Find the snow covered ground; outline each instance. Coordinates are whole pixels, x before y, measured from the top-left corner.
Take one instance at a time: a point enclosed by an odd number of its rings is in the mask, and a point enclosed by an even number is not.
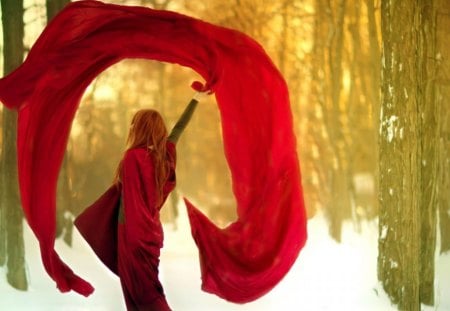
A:
[[[389,302],[376,278],[377,236],[377,223],[365,223],[360,233],[355,233],[353,225],[345,224],[342,244],[337,244],[328,237],[325,220],[320,215],[309,221],[309,240],[293,268],[281,283],[269,293],[257,301],[243,305],[229,303],[200,290],[200,274],[196,247],[191,237],[184,208],[181,210],[178,231],[172,231],[169,225],[165,231],[165,246],[161,258],[160,275],[170,305],[175,311],[258,310],[303,310],[307,311],[326,310],[385,311],[396,310]],[[75,232],[73,248],[69,248],[62,241],[57,241],[57,249],[62,258],[79,274],[91,282],[97,290],[88,299],[73,293],[62,294],[57,291],[54,284],[45,273],[41,263],[37,243],[27,225],[25,230],[26,246],[26,257],[30,287],[28,292],[20,292],[7,285],[4,275],[6,271],[0,267],[0,310],[80,311],[85,310],[106,311],[125,310],[118,279],[101,264],[79,235]],[[450,310],[450,255],[437,257],[436,278],[436,306],[432,308],[424,306],[423,310]]]

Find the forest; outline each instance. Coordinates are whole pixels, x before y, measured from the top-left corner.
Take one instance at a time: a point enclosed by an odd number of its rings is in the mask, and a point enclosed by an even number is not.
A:
[[[222,26],[236,29],[256,39],[270,56],[288,84],[308,219],[322,215],[327,221],[329,235],[337,242],[343,242],[342,226],[350,222],[357,232],[365,222],[377,222],[379,227],[377,269],[378,279],[392,303],[400,310],[420,310],[421,304],[435,306],[435,257],[450,252],[450,44],[450,2],[446,0],[272,0],[191,1],[187,0],[105,0],[109,3],[146,6],[157,9],[177,11]],[[160,110],[170,130],[193,94],[189,84],[200,77],[190,69],[167,63],[130,59],[110,67],[95,79],[86,91],[72,126],[71,134],[58,182],[57,212],[57,236],[71,246],[74,219],[110,185],[123,153],[131,117],[139,108],[148,107]],[[228,165],[224,156],[220,116],[214,95],[199,104],[196,114],[178,146],[177,187],[163,209],[162,220],[176,228],[179,200],[184,196],[191,198],[219,226],[224,227],[236,218],[235,204]],[[18,290],[27,290],[27,276],[24,263],[23,216],[19,198],[15,149],[17,114],[0,104],[0,266],[7,270],[5,281]],[[2,28],[1,33],[1,70],[5,76],[18,67],[45,26],[70,0],[1,0]]]

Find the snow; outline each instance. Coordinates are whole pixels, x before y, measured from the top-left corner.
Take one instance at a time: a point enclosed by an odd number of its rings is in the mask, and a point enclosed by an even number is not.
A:
[[[396,261],[392,260],[390,260],[390,264],[391,268],[398,268],[399,266],[399,265]]]
[[[393,96],[394,87],[390,84],[388,85],[388,89],[390,96],[390,97],[394,97]]]
[[[387,226],[383,226],[380,238],[381,239],[383,240],[386,239],[388,230],[388,227]]]
[[[394,310],[377,280],[376,271],[378,223],[374,222],[363,223],[360,233],[356,233],[351,223],[345,223],[343,233],[343,244],[338,244],[329,238],[325,218],[319,215],[309,221],[309,240],[296,263],[283,281],[268,294],[254,302],[243,305],[233,304],[201,291],[197,249],[191,237],[185,209],[181,209],[178,229],[174,232],[170,226],[165,226],[165,247],[161,255],[160,277],[165,289],[168,301],[173,309],[185,311],[194,310],[243,310],[247,311],[284,310],[344,310],[385,311]],[[88,298],[72,293],[61,294],[57,291],[54,284],[45,273],[40,260],[38,245],[27,225],[25,229],[26,249],[26,258],[29,281],[29,289],[26,293],[15,290],[5,282],[5,269],[0,267],[0,310],[23,310],[50,311],[54,310],[83,311],[121,311],[125,309],[118,279],[101,264],[76,231],[73,248],[69,248],[61,241],[57,241],[57,250],[63,259],[79,274],[90,281],[97,290]],[[436,307],[422,307],[424,311],[439,310],[450,310],[450,299],[448,294],[450,287],[450,255],[437,257],[436,276]]]
[[[392,142],[396,132],[395,124],[394,124],[398,119],[398,117],[394,115],[389,118],[389,119],[385,121],[387,124],[387,138],[388,142]]]

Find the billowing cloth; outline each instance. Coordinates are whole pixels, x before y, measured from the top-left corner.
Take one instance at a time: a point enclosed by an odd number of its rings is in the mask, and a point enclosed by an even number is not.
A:
[[[118,260],[117,256],[118,240],[117,242],[119,211],[121,203],[122,184],[118,183],[112,185],[103,195],[87,208],[75,219],[74,224],[99,258],[112,272],[118,275],[118,269],[117,264]]]
[[[149,157],[147,150],[142,148],[128,150],[124,156],[121,175],[122,185],[122,198],[124,213],[124,219],[119,221],[118,234],[118,270],[128,310],[169,310],[168,306],[164,308],[153,309],[149,307],[157,301],[165,301],[163,289],[158,278],[158,272],[160,249],[163,245],[163,231],[159,216],[160,205],[158,206],[156,199],[157,195],[153,162]],[[171,172],[170,177],[164,186],[163,195],[164,202],[175,185],[174,162],[170,161]],[[175,151],[173,143],[168,143],[168,151]],[[174,159],[174,153],[170,153],[169,159]]]
[[[214,91],[221,115],[225,155],[231,172],[238,217],[236,221],[224,229],[220,229],[191,204],[187,201],[192,233],[199,249],[203,289],[231,301],[243,303],[256,299],[274,287],[291,268],[306,240],[306,221],[292,120],[286,83],[261,46],[244,34],[172,12],[105,4],[95,1],[78,1],[68,5],[46,28],[30,51],[23,65],[0,81],[0,99],[7,107],[19,109],[18,142],[19,176],[22,202],[27,220],[39,240],[44,266],[61,291],[74,290],[84,295],[90,294],[93,289],[89,284],[76,275],[63,263],[54,250],[55,228],[55,198],[57,177],[67,142],[71,124],[83,93],[92,80],[104,69],[125,58],[144,58],[179,64],[193,69],[205,79],[206,85],[201,89]]]

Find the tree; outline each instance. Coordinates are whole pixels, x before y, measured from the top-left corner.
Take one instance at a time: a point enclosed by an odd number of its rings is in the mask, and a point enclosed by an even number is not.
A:
[[[16,143],[17,113],[8,109],[4,108],[3,113],[3,131],[1,167],[0,186],[1,197],[0,198],[0,223],[4,226],[0,233],[0,254],[0,266],[7,262],[7,280],[14,287],[21,290],[26,290],[28,286],[25,269],[23,230],[23,214],[20,205],[17,174]],[[4,73],[8,74],[16,68],[22,63],[24,52],[24,46],[23,39],[24,35],[23,8],[23,0],[1,0],[2,14],[4,57]]]
[[[72,221],[71,219],[66,219],[67,212],[71,210],[71,205],[72,201],[71,196],[70,181],[70,177],[68,173],[68,160],[69,156],[66,151],[63,161],[59,177],[58,184],[57,209],[56,212],[56,236],[58,237],[64,233],[64,239],[67,244],[71,245]],[[46,9],[47,23],[51,21],[52,18],[70,2],[70,0],[46,0]]]
[[[341,229],[343,220],[351,215],[351,201],[353,196],[352,173],[349,150],[350,150],[348,130],[347,130],[349,114],[346,108],[348,101],[343,91],[343,76],[346,69],[346,38],[345,27],[347,11],[347,0],[331,1],[315,0],[314,5],[315,16],[312,54],[313,62],[311,66],[312,86],[312,99],[316,106],[309,115],[320,122],[310,126],[310,131],[314,138],[312,140],[319,150],[320,157],[315,157],[316,167],[320,169],[321,182],[325,198],[323,202],[324,211],[328,219],[330,235],[337,241],[341,241]]]
[[[439,165],[438,139],[440,119],[439,105],[436,100],[435,67],[436,32],[435,15],[435,1],[418,0],[411,2],[382,1],[382,30],[383,40],[382,63],[382,87],[379,179],[379,202],[380,206],[379,221],[379,243],[378,276],[391,300],[398,305],[400,310],[420,310],[420,303],[432,305],[434,301],[434,254],[436,242],[436,210],[439,185],[436,178]]]
[[[438,68],[437,71],[437,80],[438,88],[436,96],[441,110],[440,116],[441,120],[439,129],[440,135],[439,143],[440,163],[438,179],[440,183],[440,187],[441,191],[437,194],[439,198],[439,210],[440,232],[441,239],[440,252],[442,253],[450,251],[450,192],[447,190],[450,189],[450,110],[445,99],[450,98],[450,47],[448,43],[450,39],[450,34],[448,30],[450,27],[450,2],[445,0],[439,0],[437,10],[437,48],[436,59]]]
[[[70,0],[46,0],[46,6],[47,18],[47,22],[50,22],[53,17],[60,11],[69,3],[70,3]]]

